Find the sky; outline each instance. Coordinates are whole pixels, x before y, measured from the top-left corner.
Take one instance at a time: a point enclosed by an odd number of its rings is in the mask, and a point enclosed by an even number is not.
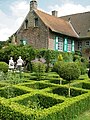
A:
[[[4,41],[8,40],[8,39],[12,34],[16,32],[22,23],[29,11],[29,8],[30,0],[0,0],[0,41]],[[56,10],[58,11],[58,17],[60,16],[64,16],[66,15],[79,13],[86,12],[90,11],[90,0],[37,0],[38,4],[38,9],[39,9],[50,14],[51,14],[51,11]]]

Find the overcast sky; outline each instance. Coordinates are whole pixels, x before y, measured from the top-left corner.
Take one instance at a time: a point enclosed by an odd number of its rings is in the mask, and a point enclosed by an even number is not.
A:
[[[19,28],[25,17],[29,11],[29,6],[30,0],[0,0],[0,41],[3,41],[8,39],[8,37],[9,37]],[[85,12],[90,11],[90,0],[38,0],[38,9],[40,9],[48,13],[51,13],[52,10],[57,10],[58,12],[58,16],[62,16],[72,14]]]

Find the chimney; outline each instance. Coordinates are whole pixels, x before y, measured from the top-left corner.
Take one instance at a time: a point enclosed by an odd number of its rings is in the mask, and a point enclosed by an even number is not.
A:
[[[37,0],[31,0],[30,3],[30,11],[35,10],[33,9],[37,9]]]
[[[52,10],[52,15],[56,17],[58,17],[58,11],[54,10],[53,12]]]

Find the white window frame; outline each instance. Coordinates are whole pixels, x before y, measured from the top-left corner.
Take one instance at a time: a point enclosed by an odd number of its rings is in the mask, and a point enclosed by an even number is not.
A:
[[[58,37],[58,51],[63,51],[64,41],[62,37]]]

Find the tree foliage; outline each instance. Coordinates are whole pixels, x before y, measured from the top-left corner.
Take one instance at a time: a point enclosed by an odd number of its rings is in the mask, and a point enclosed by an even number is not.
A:
[[[8,72],[8,64],[4,62],[0,62],[0,71],[5,73]]]

